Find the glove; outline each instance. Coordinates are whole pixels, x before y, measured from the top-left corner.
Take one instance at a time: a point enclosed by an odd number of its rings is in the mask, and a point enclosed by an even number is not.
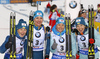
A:
[[[49,59],[49,55],[47,55],[46,54],[45,59]]]
[[[89,43],[91,44],[95,43],[95,40],[91,38],[90,40],[89,38]]]
[[[9,39],[8,41],[5,45],[6,50],[7,49],[11,47],[12,46],[12,42],[10,38]]]
[[[50,32],[48,31],[50,31],[50,27],[48,25],[46,28],[46,31]]]
[[[79,59],[79,55],[77,53],[76,55],[76,59]]]
[[[52,49],[55,50],[56,49],[58,44],[56,42],[54,38],[54,44],[53,42]]]

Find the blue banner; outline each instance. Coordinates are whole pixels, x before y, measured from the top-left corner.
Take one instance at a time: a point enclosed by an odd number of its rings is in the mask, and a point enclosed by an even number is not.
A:
[[[10,0],[0,0],[0,4],[9,4],[10,2]]]

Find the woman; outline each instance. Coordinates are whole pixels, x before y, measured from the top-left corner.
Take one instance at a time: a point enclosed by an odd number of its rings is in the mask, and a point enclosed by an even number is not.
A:
[[[52,54],[53,52],[52,59],[66,59],[66,46],[67,48],[66,43],[66,39],[65,35],[66,37],[65,32],[66,34],[65,27],[65,22],[64,18],[58,18],[55,25],[54,26],[52,30],[51,35],[50,47]],[[75,55],[75,51],[74,53],[75,48],[74,50],[75,45],[72,44],[72,55],[76,56]],[[71,40],[72,42],[74,41],[72,40]]]
[[[33,45],[32,58],[35,59],[43,59],[43,55],[44,46],[45,37],[50,35],[48,33],[46,36],[46,29],[42,23],[43,21],[43,12],[39,10],[38,10],[34,12],[34,17],[33,18],[34,24],[34,28],[33,32],[34,30],[33,35],[34,35],[33,38]],[[49,38],[47,38],[46,51],[46,53],[44,53],[45,54],[45,58],[49,59],[47,58],[49,58],[50,47],[49,49],[50,42]],[[24,54],[26,54],[27,48],[27,46],[25,46],[26,47],[25,50]],[[27,41],[26,40],[26,45],[27,45]],[[26,55],[25,58],[23,59],[26,59]],[[48,31],[49,31],[49,30],[48,29]]]
[[[72,35],[72,39],[76,41],[74,42],[77,42],[78,43],[77,46],[78,48],[77,49],[79,52],[80,59],[88,59],[88,50],[89,44],[88,46],[90,40],[91,42],[91,39],[88,39],[88,34],[89,36],[88,31],[87,24],[85,22],[83,17],[79,17],[78,19],[77,17],[75,23],[76,27],[77,31],[78,29],[78,33],[73,33]],[[94,43],[95,45],[95,59],[99,58],[99,54],[97,46],[99,46],[100,48],[100,43],[99,45],[100,41],[100,39],[99,41],[100,36],[98,32],[94,29],[94,40],[92,40],[96,42]],[[75,44],[77,43],[73,43]]]
[[[88,19],[87,12],[85,9],[83,9],[79,11],[78,17],[82,17],[85,18],[85,22],[88,23]]]
[[[27,25],[26,21],[25,21],[22,19],[20,19],[18,24],[16,26],[16,59],[23,59],[22,51],[23,51],[25,39],[26,34],[27,30]],[[5,53],[4,59],[10,59],[10,48],[12,44],[11,42],[13,41],[10,41],[10,36],[7,36],[5,41],[4,42],[0,47],[0,53]]]
[[[57,10],[57,6],[56,5],[52,5],[50,9],[50,13],[49,18],[50,22],[49,20],[49,25],[51,28],[51,32],[54,25],[55,25],[56,21],[57,18],[61,16],[60,15]]]
[[[88,25],[88,21],[87,12],[85,9],[81,9],[79,12],[78,17],[83,17],[87,25]],[[72,24],[72,32],[77,32],[77,30],[75,24],[75,20],[77,19],[75,19],[73,20],[71,26]]]

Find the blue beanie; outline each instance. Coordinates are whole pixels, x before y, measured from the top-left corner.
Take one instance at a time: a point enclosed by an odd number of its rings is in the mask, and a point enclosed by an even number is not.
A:
[[[62,23],[65,25],[65,21],[64,18],[59,17],[58,19],[57,17],[56,24],[56,25]]]
[[[75,24],[76,26],[80,24],[82,24],[86,26],[85,21],[86,20],[82,17],[77,17],[79,18],[76,18]]]
[[[43,18],[43,12],[39,10],[35,11],[33,15],[34,15],[33,20],[37,17],[39,16]]]
[[[21,28],[23,28],[27,29],[27,25],[26,21],[25,21],[22,19],[20,19],[18,25],[17,23],[17,28],[16,26],[17,30]]]

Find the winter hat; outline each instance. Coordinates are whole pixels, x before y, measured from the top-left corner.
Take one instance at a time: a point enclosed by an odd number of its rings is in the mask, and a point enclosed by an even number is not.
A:
[[[86,10],[84,9],[83,9],[79,12],[81,13],[79,14],[86,13]]]
[[[79,17],[77,18],[76,19],[75,24],[76,26],[80,24],[82,24],[86,26],[84,19],[85,20],[83,17]]]
[[[23,28],[27,29],[27,25],[26,21],[25,21],[22,19],[20,19],[18,24],[17,25],[17,30],[21,28]]]
[[[38,10],[34,12],[34,16],[33,19],[34,19],[39,16],[43,18],[43,12],[39,10]]]
[[[58,19],[57,17],[56,24],[56,25],[60,23],[63,23],[65,26],[65,22],[64,18],[59,17]]]
[[[56,24],[53,26],[52,30],[55,34],[59,36],[64,34],[66,31],[64,27],[64,29],[61,33],[56,30],[57,23],[58,24],[63,23],[65,26],[65,22],[64,18],[59,17],[58,19],[57,17]]]

